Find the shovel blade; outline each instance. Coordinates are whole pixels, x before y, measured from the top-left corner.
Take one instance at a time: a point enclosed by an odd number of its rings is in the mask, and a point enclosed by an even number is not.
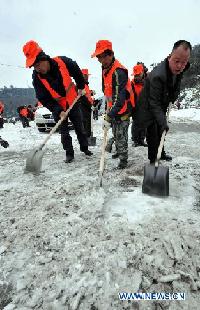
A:
[[[42,158],[44,154],[44,151],[42,150],[34,149],[36,150],[32,150],[28,155],[26,161],[25,173],[32,172],[34,174],[39,174],[41,172],[42,162]]]
[[[96,146],[96,137],[91,136],[89,137],[88,138],[88,146]]]
[[[142,187],[142,192],[153,196],[169,196],[169,167],[165,167],[161,166],[155,167],[155,165],[151,165],[149,164],[144,166],[144,177]]]

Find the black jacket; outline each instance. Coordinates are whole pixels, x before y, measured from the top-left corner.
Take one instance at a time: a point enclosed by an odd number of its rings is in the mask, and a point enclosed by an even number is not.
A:
[[[85,95],[81,97],[80,100],[81,106],[84,111],[86,110],[87,111],[91,111],[91,108],[92,106],[90,102],[86,96]],[[89,82],[85,82],[85,84],[89,86]]]
[[[180,92],[180,85],[183,74],[183,71],[180,75],[173,76],[169,68],[168,58],[167,58],[162,62],[150,72],[148,76],[145,80],[144,87],[141,92],[138,99],[136,107],[136,115],[135,115],[138,126],[143,127],[147,127],[154,120],[162,127],[166,125],[166,112],[170,102],[174,102],[177,98]],[[189,62],[184,70],[185,72],[189,67]]]
[[[63,110],[62,108],[55,99],[54,99],[38,77],[38,74],[34,69],[32,77],[33,79],[33,84],[36,94],[36,98],[47,108],[53,113],[58,115]],[[63,83],[62,77],[58,67],[58,65],[56,61],[49,57],[48,61],[50,62],[50,71],[45,75],[40,75],[41,77],[46,79],[49,83],[52,89],[53,88],[60,96],[64,97],[65,95],[65,89]],[[75,80],[77,88],[80,89],[84,89],[85,83],[85,81],[82,73],[79,67],[76,62],[71,59],[64,56],[59,56],[64,62],[65,63],[71,77]]]

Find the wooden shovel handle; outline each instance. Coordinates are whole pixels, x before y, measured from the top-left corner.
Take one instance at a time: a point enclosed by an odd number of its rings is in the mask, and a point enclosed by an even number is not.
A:
[[[77,96],[69,108],[66,110],[65,115],[63,118],[61,118],[51,130],[50,132],[45,139],[41,145],[40,148],[41,149],[45,146],[47,142],[50,138],[56,131],[61,124],[67,117],[70,111],[78,100],[79,100],[82,95],[84,95],[84,92],[83,92]]]
[[[104,135],[103,140],[101,153],[100,164],[99,170],[100,174],[103,174],[104,167],[105,157],[105,150],[107,139],[107,135],[108,129],[106,128],[104,128]]]
[[[168,131],[164,130],[161,137],[160,144],[158,148],[158,150],[157,157],[155,162],[155,166],[158,167],[159,161],[161,157],[162,150],[164,145],[164,140],[167,132]]]
[[[164,144],[164,140],[167,132],[168,131],[164,130],[161,137],[160,144],[158,149],[157,158],[155,162],[155,167],[158,167],[160,158],[161,158],[161,155]],[[169,115],[171,110],[172,104],[172,102],[170,102],[168,107],[167,116],[167,121],[169,121]]]

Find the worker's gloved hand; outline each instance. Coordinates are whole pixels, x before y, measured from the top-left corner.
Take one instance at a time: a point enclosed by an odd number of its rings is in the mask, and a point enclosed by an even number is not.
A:
[[[109,130],[111,127],[111,118],[106,114],[104,117],[103,125],[103,129],[105,129]]]
[[[60,116],[59,114],[61,120],[63,117],[65,119],[66,118],[66,114],[65,111],[61,111]]]
[[[2,139],[0,139],[0,143],[2,147],[3,146],[5,148],[9,147],[9,143],[6,141]]]
[[[167,133],[169,129],[168,123],[167,125],[167,120],[166,123],[165,121],[161,127],[161,132],[162,134],[165,129]]]
[[[126,115],[121,116],[121,120],[124,121],[128,121],[130,119],[130,115],[128,114],[124,114]]]
[[[91,107],[92,112],[93,111],[97,110],[97,106],[96,108],[93,104]]]

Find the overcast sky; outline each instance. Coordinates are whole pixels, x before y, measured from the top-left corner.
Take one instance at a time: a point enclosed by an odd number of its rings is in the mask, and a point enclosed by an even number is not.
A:
[[[112,42],[116,58],[131,71],[134,64],[138,61],[143,61],[149,67],[150,63],[162,61],[170,52],[174,42],[180,39],[187,39],[194,45],[200,43],[200,0],[129,0],[98,0],[79,0],[0,0],[0,64],[0,87],[7,86],[24,87],[33,86],[31,77],[32,69],[26,69],[17,66],[25,66],[25,58],[22,51],[23,44],[32,39],[37,41],[44,51],[51,56],[65,55],[77,61],[81,68],[88,68],[91,74],[90,79],[91,88],[96,89],[97,93],[101,95],[101,68],[96,58],[92,60],[91,55],[95,48],[96,42],[100,39],[108,39]],[[7,66],[1,64],[13,65]]]

